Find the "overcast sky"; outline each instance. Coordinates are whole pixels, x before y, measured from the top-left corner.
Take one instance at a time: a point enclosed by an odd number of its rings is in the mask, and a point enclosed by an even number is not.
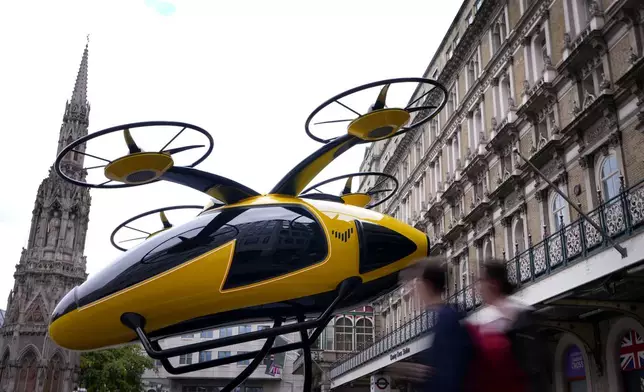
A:
[[[304,122],[313,109],[331,96],[361,84],[392,77],[421,77],[462,2],[455,0],[291,0],[224,1],[212,0],[177,0],[170,2],[151,0],[39,0],[4,2],[0,20],[0,123],[2,127],[0,214],[0,309],[5,309],[7,296],[13,285],[13,275],[22,247],[26,246],[32,210],[38,186],[55,160],[57,140],[66,100],[70,98],[86,38],[90,33],[88,98],[91,104],[90,132],[124,123],[151,120],[172,120],[192,123],[208,130],[214,138],[214,152],[199,168],[232,178],[260,192],[267,192],[289,169],[322,145],[308,139],[304,132]],[[111,247],[108,238],[114,227],[127,218],[153,208],[179,204],[203,204],[209,199],[200,193],[173,184],[157,184],[120,190],[91,190],[92,202],[86,249],[88,273],[96,272],[112,261],[119,252]],[[364,148],[355,148],[336,161],[317,178],[322,179],[359,169]],[[143,148],[153,138],[135,135]]]

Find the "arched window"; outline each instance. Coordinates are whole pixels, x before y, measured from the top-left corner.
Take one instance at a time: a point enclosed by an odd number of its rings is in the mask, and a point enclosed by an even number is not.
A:
[[[553,233],[558,231],[562,229],[563,225],[568,224],[568,217],[567,204],[563,197],[557,193],[554,193],[552,198],[551,207],[551,228]]]
[[[56,354],[50,361],[49,365],[47,369],[45,384],[42,392],[62,392],[62,383],[63,361],[59,354]]]
[[[520,217],[516,217],[513,232],[513,241],[514,239],[513,248],[515,251],[515,256],[517,256],[525,250],[526,248],[524,232],[524,220]]]
[[[599,168],[599,177],[601,186],[602,194],[604,201],[607,201],[617,196],[620,191],[620,171],[615,153],[612,153],[604,159]]]
[[[490,239],[488,239],[484,242],[483,251],[483,260],[491,260],[493,257],[492,248],[492,244]]]
[[[335,336],[336,350],[341,351],[352,351],[353,347],[352,336],[352,331],[353,327],[350,319],[346,317],[342,317],[335,320]]]
[[[566,390],[570,392],[586,392],[587,390],[585,365],[583,355],[580,349],[577,345],[571,345],[565,350],[564,364],[564,368],[563,370],[565,378]]]
[[[463,254],[459,259],[459,272],[460,276],[459,283],[459,290],[463,290],[469,283],[469,268],[467,258]]]
[[[37,378],[37,357],[33,350],[29,350],[23,354],[23,355],[19,362],[17,386],[14,392],[30,392],[35,391]]]
[[[356,321],[356,347],[358,351],[367,347],[373,343],[373,322],[369,319],[364,317]]]
[[[621,371],[623,387],[624,392],[641,391],[641,379],[644,378],[644,356],[642,352],[644,349],[644,340],[640,334],[633,330],[629,330],[621,339],[620,357]]]

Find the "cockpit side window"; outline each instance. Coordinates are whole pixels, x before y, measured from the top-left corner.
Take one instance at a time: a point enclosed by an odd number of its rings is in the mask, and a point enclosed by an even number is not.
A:
[[[328,255],[327,239],[321,226],[310,212],[299,206],[270,206],[250,209],[228,223],[239,230],[234,256],[226,279],[223,288],[230,289],[268,280],[311,266],[324,260]]]
[[[328,252],[326,237],[322,228],[311,213],[301,206],[273,206],[233,207],[205,213],[196,219],[158,234],[122,255],[121,259],[89,279],[78,290],[78,303],[82,306],[150,278],[193,259],[233,240],[237,240],[233,261],[224,288],[233,288],[261,281],[301,269],[324,260]]]

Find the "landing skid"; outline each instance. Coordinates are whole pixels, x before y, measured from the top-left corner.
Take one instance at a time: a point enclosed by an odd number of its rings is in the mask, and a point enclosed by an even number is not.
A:
[[[297,317],[298,323],[282,325],[284,320],[280,318],[273,319],[274,323],[272,328],[176,347],[162,349],[157,340],[150,340],[144,330],[146,321],[144,317],[136,313],[124,313],[121,317],[121,322],[136,333],[148,355],[152,358],[159,360],[168,373],[176,375],[252,359],[251,363],[234,379],[221,389],[221,392],[231,392],[251,375],[267,355],[302,349],[304,362],[304,379],[303,392],[312,392],[312,369],[311,346],[318,338],[333,316],[333,313],[341,302],[351,295],[361,282],[361,278],[353,277],[341,282],[337,290],[337,295],[335,299],[319,317],[313,320],[306,321],[303,314]],[[169,358],[191,353],[259,340],[266,339],[262,349],[224,358],[220,358],[188,365],[176,367],[170,363]],[[276,347],[272,347],[277,336],[300,331],[301,341]],[[314,329],[312,335],[308,335],[309,329]]]

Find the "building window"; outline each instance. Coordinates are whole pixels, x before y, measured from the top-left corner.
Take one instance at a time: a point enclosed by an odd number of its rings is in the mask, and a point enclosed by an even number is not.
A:
[[[203,362],[208,361],[212,359],[212,352],[210,351],[200,351],[199,354],[199,362]]]
[[[179,359],[179,363],[182,365],[186,364],[184,365],[192,364],[192,353],[188,354],[180,355]]]
[[[219,359],[226,358],[231,356],[231,352],[229,351],[218,351],[218,357]]]
[[[612,153],[604,159],[599,167],[600,185],[601,183],[602,194],[604,201],[609,201],[618,195],[620,191],[620,175],[621,175],[616,156],[614,153]]]
[[[264,325],[259,325],[258,327],[258,331],[259,331],[270,328],[270,326]]]
[[[492,56],[497,52],[506,40],[508,31],[507,26],[506,19],[505,10],[503,10],[495,22],[493,23],[491,33],[492,31]]]
[[[208,330],[206,331],[201,331],[200,336],[202,338],[213,338],[213,332],[212,330]]]
[[[350,319],[346,317],[342,317],[335,320],[335,336],[336,350],[341,351],[352,351],[353,347],[352,336],[352,332],[353,328],[352,323]]]
[[[590,12],[591,8],[590,4],[593,0],[566,0],[564,8],[566,15],[566,20],[569,32],[572,39],[576,38],[579,34],[585,30],[591,18]]]
[[[514,255],[515,257],[522,253],[526,248],[526,242],[524,232],[524,220],[520,217],[515,218],[515,223],[513,227],[513,238],[514,242],[513,246],[515,253]]]
[[[455,83],[449,91],[448,99],[447,104],[447,117],[451,116],[454,112],[457,106],[456,90],[456,86]]]
[[[498,100],[496,105],[496,110],[495,115],[499,123],[505,119],[510,108],[511,104],[514,105],[514,100],[512,92],[512,85],[511,78],[509,72],[504,72],[499,79],[499,84],[497,88],[498,94]]]
[[[182,337],[180,338],[185,339],[192,339],[194,336],[194,334],[185,334],[180,336]]]
[[[250,359],[246,359],[248,360],[242,360],[237,362],[238,365],[249,365],[250,363]],[[238,355],[249,353],[246,351],[238,351],[237,354]]]
[[[252,331],[252,327],[249,325],[240,325],[239,328],[239,334],[248,333]]]
[[[224,328],[220,328],[219,331],[219,337],[221,338],[225,337],[229,337],[233,335],[233,330],[231,327],[228,327]]]
[[[483,260],[486,261],[493,259],[492,243],[490,239],[488,239],[484,242],[483,251]]]
[[[547,39],[546,35],[545,30],[541,29],[537,36],[533,39],[532,43],[533,51],[532,55],[533,57],[532,82],[535,83],[541,79],[546,66],[550,61],[549,51]]]
[[[466,74],[467,78],[466,82],[468,91],[475,83],[480,74],[480,65],[478,55],[478,50],[476,50],[467,64],[467,72]]]
[[[466,288],[469,284],[469,269],[467,257],[465,255],[461,255],[459,258],[459,273],[460,277],[459,282],[459,290],[462,290]]]
[[[557,232],[569,223],[568,210],[567,211],[568,206],[566,202],[562,196],[555,192],[554,192],[552,198],[551,207],[552,215],[551,213],[552,221],[551,227],[553,233]]]
[[[373,343],[373,322],[369,319],[364,317],[356,321],[356,341],[357,349],[359,350],[367,347]]]
[[[472,143],[471,148],[474,153],[478,147],[479,137],[482,133],[484,129],[483,119],[481,110],[478,108],[474,111],[473,118],[473,123],[474,127],[472,137]]]

